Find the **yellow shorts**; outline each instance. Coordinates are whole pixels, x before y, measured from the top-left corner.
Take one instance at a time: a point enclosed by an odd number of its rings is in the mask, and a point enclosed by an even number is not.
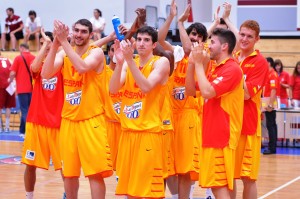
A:
[[[162,198],[165,196],[164,189],[163,166],[163,160],[162,133],[138,132],[121,132],[119,147],[117,166],[117,173],[119,176],[119,178],[116,190],[116,195],[126,195],[135,197],[158,198]]]
[[[113,170],[116,170],[116,166],[117,156],[119,144],[119,140],[121,132],[121,126],[119,122],[114,122],[106,121],[107,133],[108,142],[110,147],[111,152],[111,156],[113,168]]]
[[[244,177],[249,178],[253,180],[257,180],[260,163],[261,143],[261,137],[256,135],[241,135],[238,144],[236,151],[235,173],[234,177],[238,179]]]
[[[65,119],[62,119],[61,127],[60,132],[60,149],[62,161],[62,169],[64,177],[80,177],[81,166],[85,176],[88,176],[100,173],[103,178],[111,176],[113,173],[112,168],[112,164],[110,154],[110,150],[107,139],[106,125],[104,115],[100,115],[86,120],[80,121],[73,121]]]
[[[49,168],[50,156],[54,165],[55,170],[61,169],[61,164],[59,150],[59,128],[50,128],[45,126],[27,122],[26,125],[26,137],[24,143],[22,155],[22,163],[40,168],[47,169]]]
[[[162,139],[163,137],[163,162],[164,166],[163,169],[164,175],[163,173],[164,178],[166,178],[170,176],[175,175],[174,158],[174,134],[173,130],[165,130],[161,133],[163,134]]]
[[[190,172],[192,180],[199,180],[192,176],[198,176],[199,170],[199,157],[200,135],[200,121],[199,116],[197,111],[192,109],[188,109],[180,111],[174,114],[174,150],[175,168],[176,174],[184,174]]]
[[[203,146],[200,150],[200,166],[199,181],[199,185],[203,188],[211,188],[222,187],[227,186],[229,190],[233,190],[234,176],[235,150],[231,149],[228,146],[224,148],[205,148]]]

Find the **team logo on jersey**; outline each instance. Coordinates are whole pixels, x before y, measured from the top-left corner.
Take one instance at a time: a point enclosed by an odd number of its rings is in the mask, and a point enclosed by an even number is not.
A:
[[[35,151],[27,150],[26,153],[25,158],[30,160],[34,160],[35,158]]]
[[[123,113],[125,114],[127,118],[131,119],[135,119],[139,117],[140,115],[140,110],[142,110],[142,102],[137,102],[132,105],[130,106],[125,105],[124,110],[123,108]]]
[[[173,92],[172,95],[173,95],[175,100],[184,100],[185,96],[185,87],[175,87],[177,88],[173,88]]]
[[[217,77],[214,81],[213,79],[213,83],[216,84],[217,84],[223,80],[223,77]]]
[[[42,79],[42,86],[44,90],[48,90],[52,91],[55,90],[58,79],[57,77],[54,77],[50,79]]]
[[[113,108],[116,113],[119,114],[120,114],[121,108],[121,102],[117,102],[113,104]]]
[[[72,105],[79,105],[81,101],[82,93],[82,91],[80,90],[78,91],[76,91],[71,93],[67,93],[66,96],[66,101],[70,103]]]
[[[7,62],[5,60],[1,60],[1,64],[3,68],[7,68]]]

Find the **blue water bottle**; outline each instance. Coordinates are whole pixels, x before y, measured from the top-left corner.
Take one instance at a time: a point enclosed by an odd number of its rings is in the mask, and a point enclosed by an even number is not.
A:
[[[113,18],[112,17],[112,22],[114,29],[114,30],[119,41],[122,41],[124,39],[124,35],[121,34],[119,30],[119,26],[121,25],[121,20],[120,22],[119,16],[118,18],[115,14]]]

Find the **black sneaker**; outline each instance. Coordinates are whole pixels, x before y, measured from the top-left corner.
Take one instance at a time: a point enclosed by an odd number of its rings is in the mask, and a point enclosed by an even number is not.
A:
[[[263,151],[264,156],[265,155],[276,154],[276,151],[268,149],[267,149]]]

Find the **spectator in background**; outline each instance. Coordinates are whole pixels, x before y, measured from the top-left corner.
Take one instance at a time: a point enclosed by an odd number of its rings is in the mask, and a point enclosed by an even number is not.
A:
[[[283,65],[281,60],[280,59],[276,59],[274,62],[274,68],[278,75],[278,83],[277,96],[280,96],[280,108],[284,108],[288,107],[289,103],[288,102],[291,97],[289,96],[287,96],[291,93],[287,91],[290,89],[289,83],[290,79],[290,75],[287,72],[283,71]]]
[[[265,97],[269,97],[269,101],[266,103],[268,104],[265,111],[266,120],[266,124],[268,131],[269,141],[269,145],[268,149],[264,150],[263,153],[265,155],[272,154],[276,154],[277,134],[276,114],[276,110],[274,110],[274,105],[277,97],[275,97],[280,95],[277,93],[279,85],[279,81],[278,76],[275,71],[275,65],[274,61],[271,57],[267,57],[266,59],[269,65],[269,74],[266,82],[265,83],[264,91],[263,96]]]
[[[8,80],[10,71],[11,63],[8,58],[4,57],[1,56],[1,52],[0,54],[0,110],[4,108],[6,109],[5,116],[5,129],[3,128],[2,117],[0,117],[0,132],[9,132],[10,116],[10,108],[15,107],[16,105],[16,103],[15,94],[11,95],[6,91],[6,87],[7,88],[9,84],[7,80]]]
[[[94,17],[91,17],[90,20],[93,26],[93,40],[95,41],[99,39],[103,36],[106,23],[104,18],[102,16],[102,12],[98,9],[94,9]]]
[[[14,14],[14,9],[12,8],[7,8],[6,11],[8,17],[5,20],[5,30],[2,32],[1,37],[2,51],[5,51],[6,41],[11,41],[11,43],[12,51],[16,51],[16,44],[17,40],[22,39],[24,38],[23,33],[23,27],[24,27],[22,19],[19,16],[15,15]]]
[[[42,24],[41,21],[40,16],[39,18],[34,10],[30,10],[28,15],[29,15],[26,20],[25,25],[25,35],[24,42],[27,44],[28,41],[31,40],[35,40],[36,44],[37,51],[39,48],[39,36]]]
[[[16,84],[21,113],[20,134],[21,138],[25,136],[25,124],[27,116],[29,105],[30,105],[32,88],[32,79],[31,72],[29,67],[33,60],[36,57],[29,52],[29,48],[27,44],[24,43],[19,46],[20,51],[20,55],[16,56],[13,63],[9,77],[9,83],[12,82],[15,77],[16,77]]]
[[[291,95],[290,95],[292,98],[292,105],[296,108],[300,108],[300,61],[298,61],[294,69],[293,74],[292,74],[290,83],[291,89]]]

